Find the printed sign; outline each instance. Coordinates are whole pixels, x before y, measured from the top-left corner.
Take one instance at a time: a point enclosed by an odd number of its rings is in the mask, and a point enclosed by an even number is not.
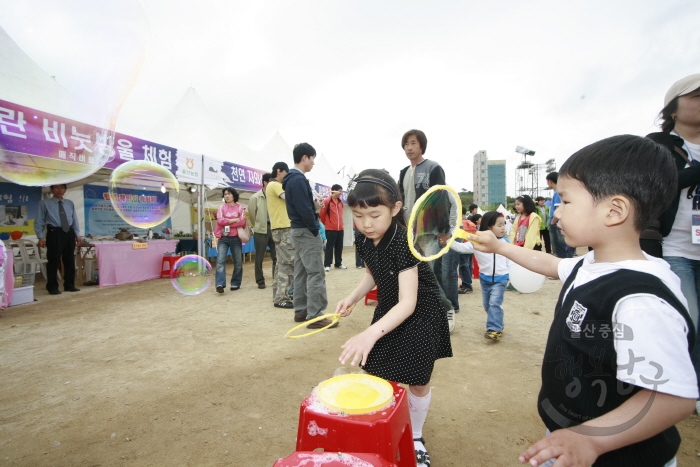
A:
[[[34,222],[41,196],[41,187],[30,187],[18,185],[11,183],[0,183],[0,232],[8,232],[19,231],[26,235],[34,235]]]
[[[85,235],[115,237],[120,228],[128,228],[130,233],[143,238],[147,236],[148,229],[134,227],[125,222],[114,209],[110,200],[108,188],[104,186],[85,184],[83,188],[84,198],[84,217]],[[145,197],[143,191],[132,190],[136,198],[143,201],[139,206],[140,210],[159,209],[164,205],[169,206],[169,195],[156,191],[147,191]],[[166,228],[172,230],[172,224],[169,217],[166,221],[152,228],[153,232],[160,232]],[[148,203],[152,199],[156,202]]]

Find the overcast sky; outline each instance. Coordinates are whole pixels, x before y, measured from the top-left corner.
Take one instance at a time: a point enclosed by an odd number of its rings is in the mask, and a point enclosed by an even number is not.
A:
[[[118,131],[144,137],[177,103],[191,84],[210,110],[224,122],[238,141],[258,150],[278,131],[290,145],[303,141],[311,143],[337,169],[349,164],[358,169],[383,166],[395,176],[407,162],[400,145],[401,134],[412,127],[424,130],[429,141],[425,157],[438,161],[446,170],[448,185],[472,190],[472,156],[479,150],[487,150],[490,159],[507,159],[508,193],[512,195],[518,157],[514,150],[517,144],[536,150],[535,163],[554,157],[559,165],[576,150],[603,137],[625,133],[644,135],[652,131],[666,91],[675,80],[700,70],[700,0],[535,1],[383,1],[283,0],[220,1],[142,0],[143,10],[130,6],[132,19],[142,14],[151,28],[147,60],[119,116]],[[132,0],[79,1],[75,0],[0,0],[0,26],[55,79],[69,88],[77,67],[76,56],[56,49],[56,43],[29,30],[40,20],[51,23],[60,10],[63,16],[78,21],[88,8],[105,8],[107,18],[114,16],[107,6],[128,5]],[[120,46],[120,37],[104,38],[104,28],[94,28],[86,33]]]

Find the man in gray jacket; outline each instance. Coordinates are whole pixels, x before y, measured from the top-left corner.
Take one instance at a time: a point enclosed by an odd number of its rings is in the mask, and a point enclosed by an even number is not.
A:
[[[254,242],[256,255],[255,260],[255,279],[259,289],[264,289],[266,286],[262,266],[266,249],[269,247],[273,265],[272,264],[273,278],[277,259],[276,254],[275,244],[272,238],[270,220],[268,215],[266,191],[271,175],[270,173],[265,173],[262,177],[263,188],[250,197],[248,205],[248,213],[253,224],[254,236]]]

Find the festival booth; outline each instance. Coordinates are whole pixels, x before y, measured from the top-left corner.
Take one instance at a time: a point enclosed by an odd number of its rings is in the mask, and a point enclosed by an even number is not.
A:
[[[221,202],[221,187],[234,187],[241,193],[239,202],[246,204],[251,194],[262,188],[262,176],[278,160],[292,161],[292,151],[278,133],[259,154],[236,142],[224,125],[209,112],[193,88],[189,88],[177,105],[149,134],[148,140],[114,131],[110,141],[98,141],[96,135],[105,134],[105,130],[78,119],[70,107],[71,95],[31,60],[4,31],[0,28],[0,133],[0,154],[7,163],[13,157],[43,158],[58,167],[76,167],[90,163],[91,151],[99,145],[110,153],[108,161],[97,171],[68,184],[66,198],[74,202],[81,225],[81,234],[91,242],[79,248],[77,261],[83,278],[90,278],[95,265],[99,271],[100,285],[115,285],[160,277],[163,265],[154,258],[178,251],[205,252],[205,233],[212,230],[211,211],[215,213]],[[166,238],[145,243],[104,241],[118,235],[147,237],[147,230],[131,227],[114,211],[108,190],[108,178],[120,165],[132,161],[150,161],[168,170],[176,179],[180,189],[164,193],[153,191],[133,193],[135,209],[161,209],[178,205],[162,223],[152,228],[152,233]],[[34,238],[34,220],[40,199],[50,196],[48,188],[22,186],[0,178],[0,234],[16,232],[25,237]],[[197,239],[189,239],[179,249],[171,234],[181,230],[199,233]],[[332,185],[336,177],[315,179]],[[254,250],[253,241],[244,247],[245,254]],[[334,175],[328,164],[327,171]]]

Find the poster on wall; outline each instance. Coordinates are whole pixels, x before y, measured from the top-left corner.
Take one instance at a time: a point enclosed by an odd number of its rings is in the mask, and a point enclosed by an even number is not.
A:
[[[100,237],[104,236],[113,237],[118,233],[120,228],[128,228],[131,233],[145,238],[148,229],[135,227],[125,222],[113,208],[107,187],[87,184],[83,187],[84,197],[84,216],[85,236]],[[121,190],[122,192],[133,191],[135,202],[133,208],[138,210],[142,213],[152,211],[152,215],[162,217],[161,208],[169,206],[169,195],[157,191]],[[166,226],[172,232],[172,220],[168,217],[164,222],[152,228],[154,233],[161,235]]]
[[[34,222],[41,196],[41,187],[31,187],[18,185],[11,183],[0,183],[0,233],[7,232],[19,231],[26,235],[35,235],[34,228]]]

